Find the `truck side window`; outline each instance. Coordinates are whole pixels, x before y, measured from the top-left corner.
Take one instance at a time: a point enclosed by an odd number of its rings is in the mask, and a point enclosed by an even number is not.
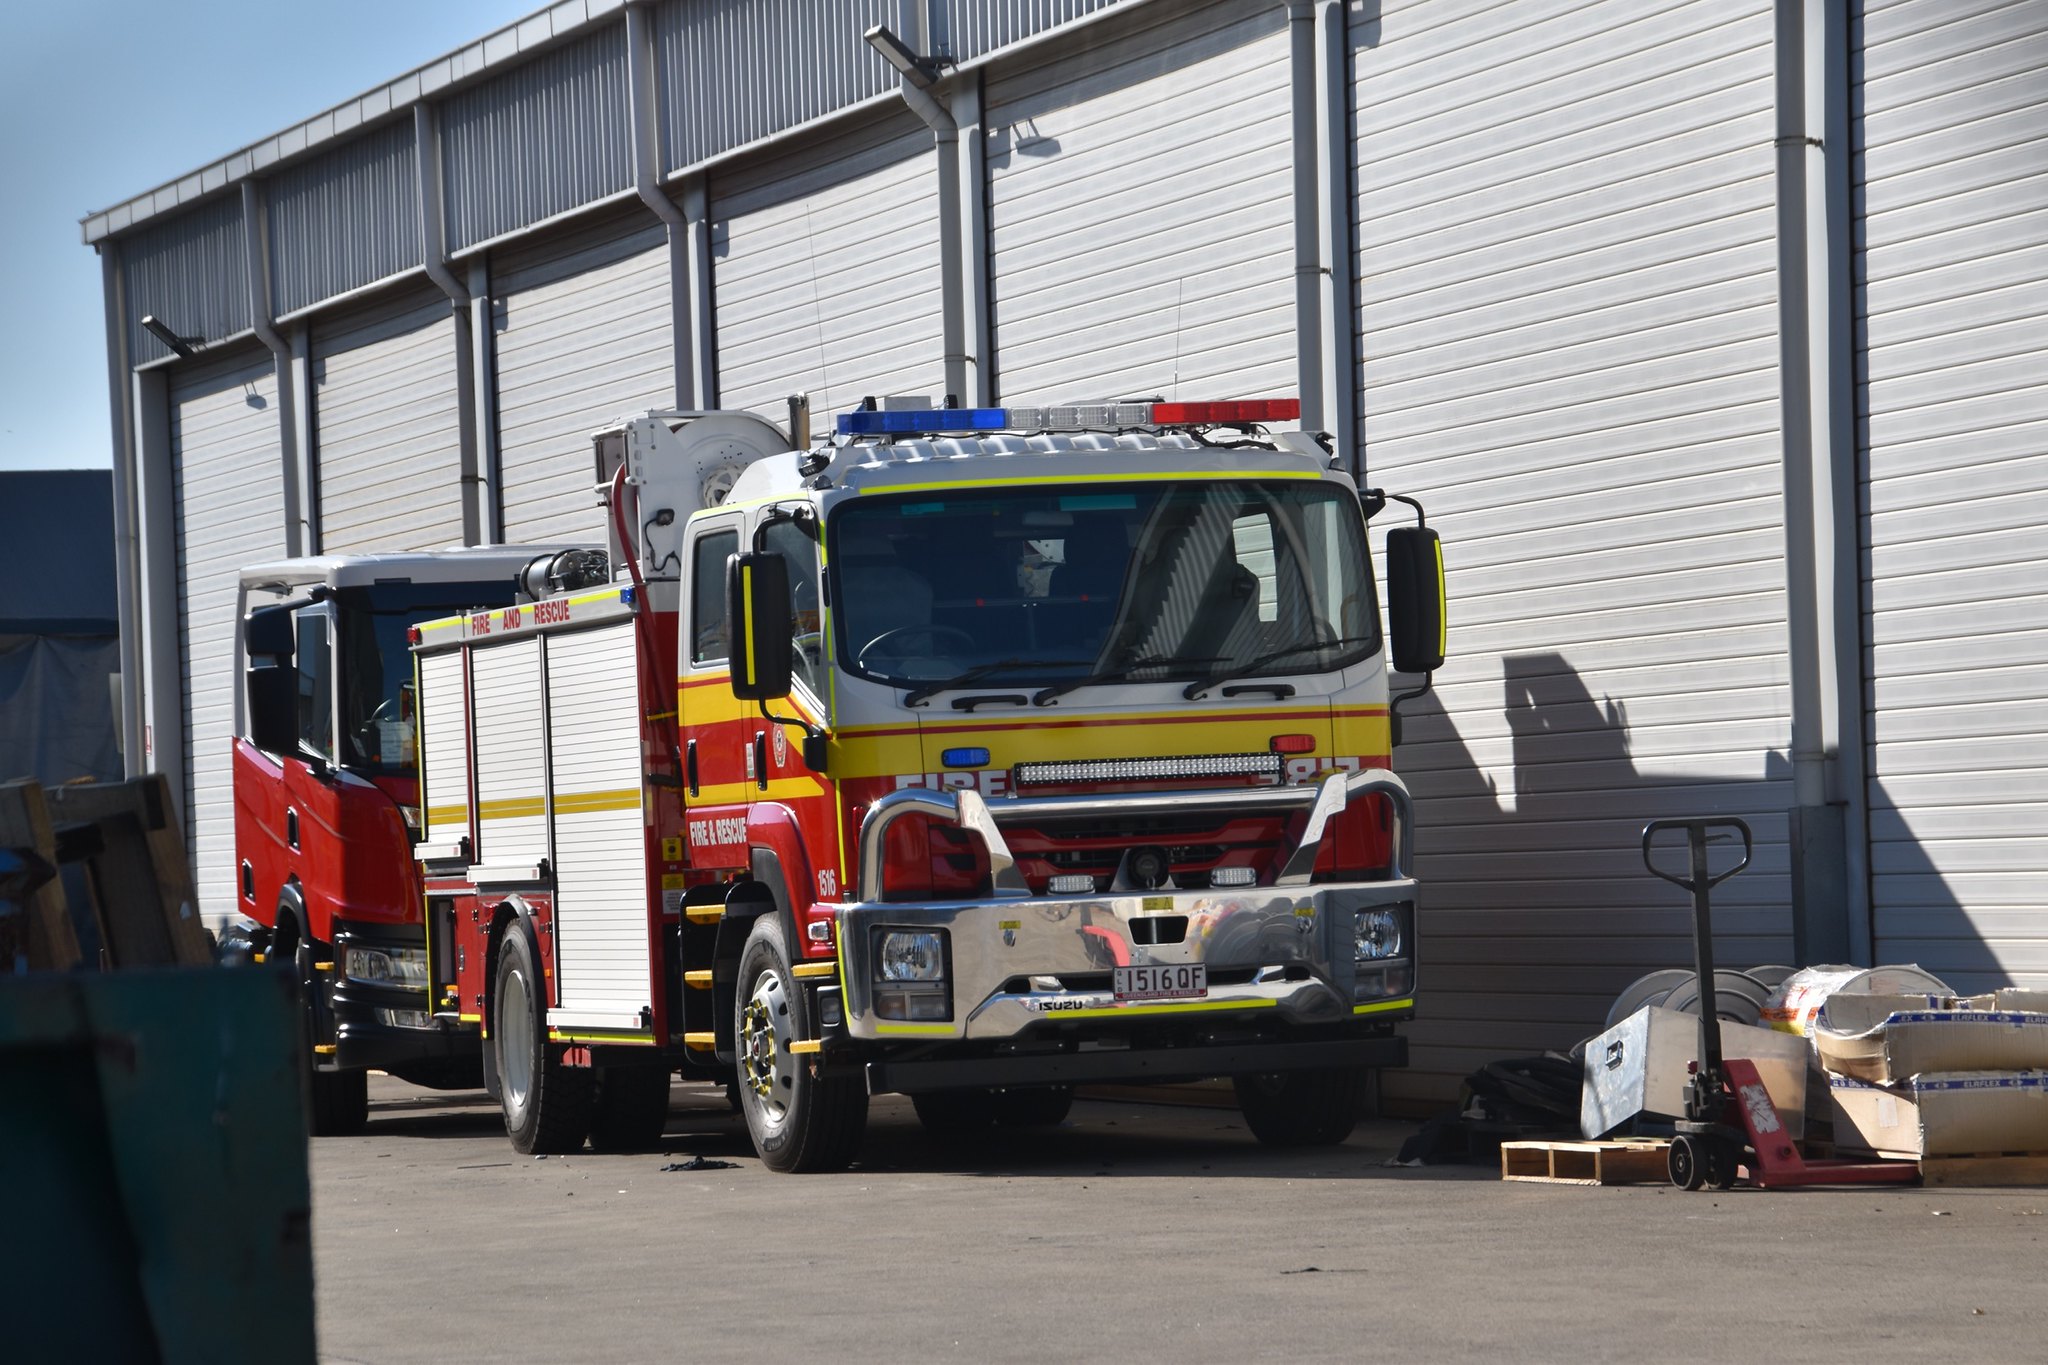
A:
[[[780,556],[787,562],[792,604],[790,628],[796,646],[793,654],[794,674],[814,696],[824,697],[826,690],[820,677],[822,658],[822,619],[819,584],[820,580],[817,546],[797,522],[787,520],[770,525],[762,542],[766,551]]]
[[[326,612],[300,613],[296,618],[295,661],[297,676],[297,710],[299,738],[303,746],[334,761],[335,753],[332,732],[330,622]]]
[[[695,542],[692,552],[691,579],[690,659],[693,664],[720,661],[729,657],[729,635],[726,618],[725,573],[726,560],[737,552],[738,540],[736,530],[720,530],[703,535]]]

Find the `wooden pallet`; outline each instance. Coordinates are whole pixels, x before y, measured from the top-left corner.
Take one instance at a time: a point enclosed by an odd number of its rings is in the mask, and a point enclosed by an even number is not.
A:
[[[2048,1153],[2017,1153],[1967,1156],[1924,1157],[1919,1162],[1922,1184],[1929,1187],[2031,1187],[2048,1186]]]
[[[1592,1186],[1668,1182],[1667,1161],[1668,1139],[1619,1139],[1598,1141],[1512,1141],[1501,1143],[1502,1180]]]

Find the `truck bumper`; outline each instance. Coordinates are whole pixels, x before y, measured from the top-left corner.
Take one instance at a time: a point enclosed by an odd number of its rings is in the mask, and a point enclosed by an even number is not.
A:
[[[1130,1036],[1133,1030],[1176,1024],[1189,1038],[1236,1025],[1311,1031],[1373,1032],[1412,1013],[1416,982],[1413,956],[1415,883],[1409,878],[1371,882],[1059,898],[1003,898],[954,903],[848,904],[837,911],[845,1035],[859,1042],[994,1044]],[[944,976],[938,984],[883,981],[880,950],[889,934],[909,930],[940,934]],[[1201,966],[1206,987],[1198,997],[1158,999],[1120,998],[1115,987],[1118,967]],[[1386,957],[1360,960],[1355,929],[1360,911],[1390,911],[1401,928]]]
[[[349,948],[423,948],[424,934],[418,926],[336,925],[333,949],[335,968],[324,994],[335,1052],[320,1059],[322,1069],[381,1069],[417,1084],[438,1088],[470,1088],[481,1084],[479,1028],[433,1014],[427,989],[383,980],[359,980],[346,974]]]

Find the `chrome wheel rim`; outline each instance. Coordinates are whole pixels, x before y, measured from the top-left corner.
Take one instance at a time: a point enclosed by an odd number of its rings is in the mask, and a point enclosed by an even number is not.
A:
[[[531,1086],[533,1071],[533,1029],[528,987],[524,973],[516,964],[507,972],[500,995],[495,1023],[499,1046],[499,1072],[510,1107],[517,1109],[525,1106]]]
[[[789,994],[781,977],[771,969],[761,972],[745,1005],[741,1008],[738,1029],[738,1066],[742,1090],[765,1128],[771,1130],[786,1122],[795,1092],[795,1058],[788,1048],[791,1021]]]

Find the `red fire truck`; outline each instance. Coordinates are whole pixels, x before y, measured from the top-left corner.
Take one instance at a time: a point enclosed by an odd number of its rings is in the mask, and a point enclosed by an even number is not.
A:
[[[427,993],[421,886],[412,847],[419,830],[410,627],[454,610],[500,606],[518,600],[517,575],[557,553],[532,547],[488,547],[418,553],[311,557],[255,566],[241,572],[237,674],[243,685],[232,762],[237,906],[247,919],[222,935],[224,954],[297,972],[303,984],[311,1130],[318,1134],[352,1131],[365,1121],[367,1068],[382,1068],[418,1084],[444,1087],[480,1084],[476,1036],[433,1016]]]
[[[1231,1077],[1251,1131],[1272,1144],[1339,1142],[1353,1127],[1369,1072],[1406,1061],[1397,1025],[1416,1008],[1416,901],[1409,796],[1389,767],[1389,667],[1426,675],[1443,657],[1442,569],[1435,533],[1417,524],[1387,534],[1390,637],[1382,631],[1366,525],[1388,500],[1339,471],[1328,436],[1287,429],[1295,403],[1110,403],[1046,409],[874,408],[841,416],[832,439],[783,451],[734,415],[647,414],[595,435],[595,480],[609,513],[610,554],[548,596],[422,624],[415,630],[428,977],[436,1019],[483,1029],[482,1066],[519,1151],[642,1143],[660,1134],[671,1075],[733,1082],[764,1164],[785,1172],[839,1168],[858,1151],[871,1093],[906,1093],[933,1129],[1058,1122],[1076,1084]]]

